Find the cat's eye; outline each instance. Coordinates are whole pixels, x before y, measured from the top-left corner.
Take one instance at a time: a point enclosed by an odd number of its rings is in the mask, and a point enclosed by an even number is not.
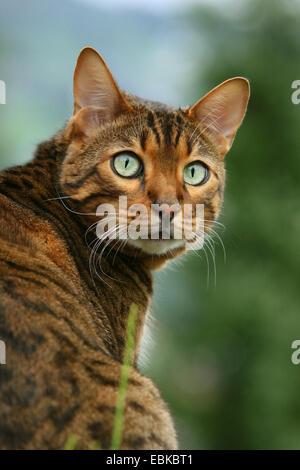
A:
[[[112,162],[112,167],[115,172],[119,175],[126,178],[132,178],[140,176],[142,171],[143,167],[141,160],[137,156],[132,153],[128,152],[123,152],[113,157]]]
[[[209,175],[209,171],[207,167],[203,164],[200,162],[193,162],[191,163],[185,167],[183,175],[184,182],[195,186],[203,184],[208,180]]]

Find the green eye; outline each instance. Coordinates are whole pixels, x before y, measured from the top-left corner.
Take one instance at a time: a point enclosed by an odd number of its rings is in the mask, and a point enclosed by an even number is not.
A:
[[[202,184],[206,182],[208,178],[209,174],[209,172],[206,166],[199,162],[194,162],[185,167],[183,176],[184,182],[194,186]]]
[[[140,159],[135,155],[130,153],[124,152],[114,157],[112,161],[112,165],[115,172],[122,177],[131,178],[139,176],[142,170],[142,164]]]

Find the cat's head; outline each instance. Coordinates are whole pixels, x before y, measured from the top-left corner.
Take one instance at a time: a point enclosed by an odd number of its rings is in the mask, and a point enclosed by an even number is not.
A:
[[[243,120],[249,97],[249,83],[245,78],[237,77],[226,81],[212,90],[191,107],[183,109],[174,109],[160,103],[143,100],[127,93],[121,92],[101,56],[93,48],[82,49],[77,62],[74,77],[74,113],[67,126],[68,151],[61,167],[60,184],[65,197],[69,195],[78,212],[88,214],[90,222],[102,221],[112,236],[120,224],[124,235],[114,242],[115,246],[135,255],[151,259],[154,266],[185,251],[188,241],[183,229],[181,238],[174,235],[176,227],[184,221],[184,207],[193,208],[190,213],[192,228],[196,229],[196,205],[203,207],[201,233],[194,233],[196,238],[208,231],[218,216],[222,203],[225,179],[224,158],[231,146],[237,130]],[[108,240],[108,232],[103,236],[103,242]],[[169,233],[165,228],[169,223]],[[143,233],[142,239],[138,234]]]

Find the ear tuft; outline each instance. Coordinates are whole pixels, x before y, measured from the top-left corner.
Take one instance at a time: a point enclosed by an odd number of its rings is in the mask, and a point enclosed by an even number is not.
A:
[[[250,88],[248,80],[242,77],[235,77],[224,82],[215,88],[198,101],[189,111],[188,116],[199,123],[199,130],[203,132],[207,131],[212,137],[222,157],[228,152],[233,142],[237,130],[242,122],[246,110],[250,92]]]

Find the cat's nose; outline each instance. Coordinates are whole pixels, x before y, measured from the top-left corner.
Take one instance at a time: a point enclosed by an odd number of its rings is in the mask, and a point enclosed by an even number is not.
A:
[[[160,199],[157,199],[152,206],[152,210],[157,213],[159,214],[160,219],[164,218],[168,218],[171,222],[179,211],[180,213],[181,207],[177,200],[170,203]]]

